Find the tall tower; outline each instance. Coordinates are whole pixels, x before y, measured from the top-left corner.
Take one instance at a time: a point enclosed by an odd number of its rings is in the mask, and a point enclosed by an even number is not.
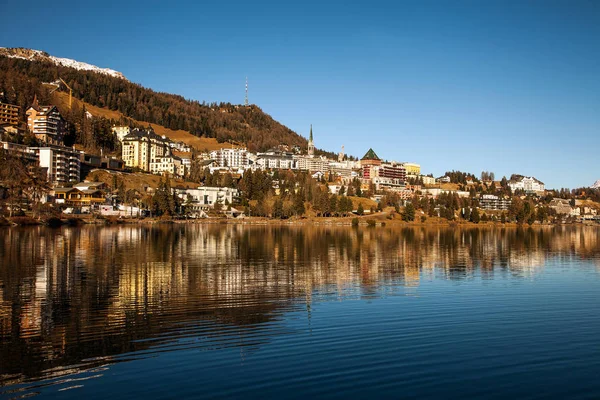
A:
[[[344,149],[344,145],[341,146],[341,151],[338,155],[338,162],[342,162],[344,158],[345,154]]]
[[[313,138],[312,125],[311,123],[310,132],[310,133],[308,145],[308,155],[311,157],[315,156],[314,155],[315,146],[314,145]]]
[[[245,94],[245,100],[244,104],[247,108],[249,104],[248,97],[248,78],[246,77]]]

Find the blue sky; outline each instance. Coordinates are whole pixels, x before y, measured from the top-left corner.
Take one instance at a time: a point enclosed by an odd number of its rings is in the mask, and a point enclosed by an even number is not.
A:
[[[552,188],[590,186],[600,174],[600,1],[473,1],[349,2],[345,1],[191,2],[64,2],[21,2],[0,0],[0,47],[27,47],[121,71],[128,79],[154,89],[205,101],[243,102],[245,77],[249,78],[250,100],[283,124],[306,136],[312,122],[317,147],[338,151],[343,144],[347,153],[362,156],[371,146],[381,158],[421,163],[423,171],[437,176],[454,169],[472,172],[493,171],[499,177],[516,173],[536,176]]]

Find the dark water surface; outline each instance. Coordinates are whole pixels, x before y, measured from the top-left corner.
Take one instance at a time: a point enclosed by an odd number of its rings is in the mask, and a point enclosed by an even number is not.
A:
[[[600,229],[595,227],[563,227],[540,229],[418,229],[164,225],[49,229],[37,228],[0,230],[0,398],[17,398],[35,395],[63,398],[454,398],[600,398]]]

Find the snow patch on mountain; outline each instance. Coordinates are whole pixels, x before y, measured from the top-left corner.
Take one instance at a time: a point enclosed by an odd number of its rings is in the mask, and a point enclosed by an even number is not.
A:
[[[57,65],[99,73],[115,77],[122,79],[126,79],[122,73],[108,68],[102,68],[83,62],[81,62],[71,59],[52,56],[45,52],[39,50],[19,48],[6,48],[0,47],[0,54],[10,58],[18,58],[32,61],[36,60],[45,61],[43,60],[49,61]]]
[[[591,187],[595,189],[600,189],[600,180],[597,180]]]

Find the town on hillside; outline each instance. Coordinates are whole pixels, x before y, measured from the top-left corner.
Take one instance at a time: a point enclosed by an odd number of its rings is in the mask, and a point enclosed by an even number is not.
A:
[[[423,174],[418,163],[381,160],[373,149],[368,149],[360,161],[341,152],[334,158],[317,154],[311,125],[307,149],[283,144],[263,152],[252,152],[236,144],[224,143],[221,149],[205,151],[156,133],[153,129],[127,126],[111,126],[112,151],[91,152],[80,146],[65,146],[65,135],[74,131],[85,141],[85,133],[93,135],[93,116],[87,112],[79,126],[70,126],[55,104],[40,105],[36,97],[25,112],[26,120],[21,120],[19,106],[0,102],[0,205],[4,216],[15,221],[25,218],[36,219],[79,216],[130,218],[162,217],[181,218],[252,218],[356,217],[370,215],[383,221],[397,219],[408,222],[443,221],[526,223],[600,222],[600,182],[593,187],[573,190],[547,190],[542,181],[530,176],[514,175],[497,180],[493,173],[484,171],[479,175],[452,170],[440,177]]]

